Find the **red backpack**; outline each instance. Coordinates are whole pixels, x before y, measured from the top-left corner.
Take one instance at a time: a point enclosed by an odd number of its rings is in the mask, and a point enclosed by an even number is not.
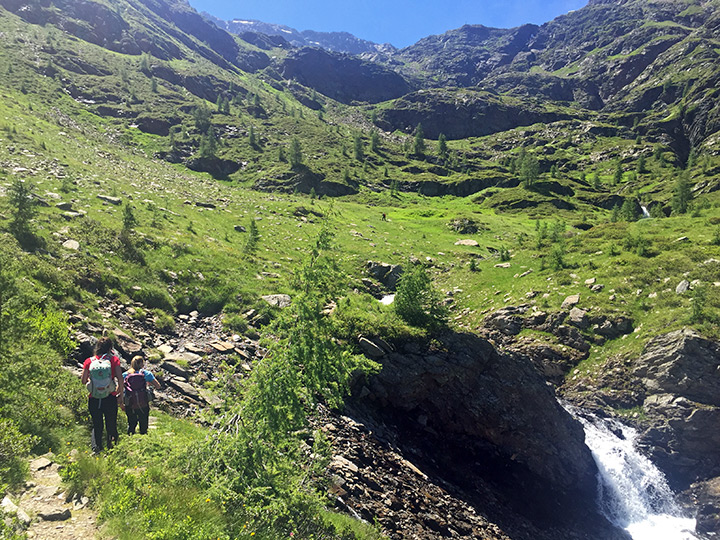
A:
[[[124,381],[125,395],[125,406],[133,409],[147,408],[149,404],[147,386],[144,373],[140,372],[134,372],[126,376]]]

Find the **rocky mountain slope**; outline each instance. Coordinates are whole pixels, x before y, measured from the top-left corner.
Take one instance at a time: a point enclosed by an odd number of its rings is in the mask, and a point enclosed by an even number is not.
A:
[[[272,24],[254,20],[235,19],[228,21],[223,20],[206,13],[201,13],[205,18],[231,33],[243,37],[247,32],[280,37],[294,47],[319,47],[330,51],[355,55],[380,52],[391,52],[396,49],[390,44],[382,45],[358,38],[347,32],[322,32],[311,30],[300,31],[284,25]]]

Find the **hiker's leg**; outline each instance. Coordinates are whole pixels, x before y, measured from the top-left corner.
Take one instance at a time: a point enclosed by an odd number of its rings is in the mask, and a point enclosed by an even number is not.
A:
[[[117,401],[117,397],[111,395],[104,399],[105,420],[106,424],[108,448],[118,441],[117,420],[117,412],[118,408]]]
[[[88,403],[88,408],[92,421],[91,447],[93,452],[99,452],[103,450],[103,444],[102,440],[103,436],[103,411],[101,408],[101,400],[89,396]]]
[[[138,423],[138,411],[127,406],[126,407],[126,411],[128,422],[128,434],[130,435],[135,433],[135,430]]]
[[[149,417],[149,406],[136,410],[139,422],[139,428],[140,434],[146,434],[148,429]]]

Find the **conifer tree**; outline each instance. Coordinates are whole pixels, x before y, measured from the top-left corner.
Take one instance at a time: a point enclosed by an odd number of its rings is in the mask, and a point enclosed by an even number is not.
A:
[[[16,237],[30,234],[30,222],[37,214],[37,204],[35,199],[32,185],[26,181],[16,178],[11,184],[8,190],[8,200],[10,207],[11,218],[10,229]]]
[[[671,203],[672,211],[673,214],[682,214],[687,212],[692,198],[692,194],[690,184],[685,174],[681,174],[678,178],[674,187]]]
[[[380,138],[378,133],[375,129],[371,131],[370,142],[370,146],[372,151],[376,153],[379,151],[380,145]]]
[[[418,125],[415,131],[415,135],[413,145],[413,153],[417,156],[421,157],[425,155],[426,146],[424,136],[424,131],[421,124]]]
[[[364,161],[364,146],[361,135],[357,132],[354,137],[354,155],[356,160],[360,161]]]
[[[447,140],[445,135],[441,133],[438,138],[438,156],[443,162],[447,159],[448,155]]]
[[[297,169],[301,167],[303,160],[302,148],[299,140],[296,136],[291,141],[289,152],[289,161],[292,169]]]

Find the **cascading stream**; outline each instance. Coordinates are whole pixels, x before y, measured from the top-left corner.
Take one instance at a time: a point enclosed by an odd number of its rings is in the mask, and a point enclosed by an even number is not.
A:
[[[635,444],[637,431],[613,419],[602,419],[564,403],[564,407],[584,426],[587,445],[590,449],[599,469],[598,498],[601,511],[612,523],[628,531],[634,540],[694,540],[695,520],[684,515],[676,502],[663,474],[647,458],[637,451]]]

